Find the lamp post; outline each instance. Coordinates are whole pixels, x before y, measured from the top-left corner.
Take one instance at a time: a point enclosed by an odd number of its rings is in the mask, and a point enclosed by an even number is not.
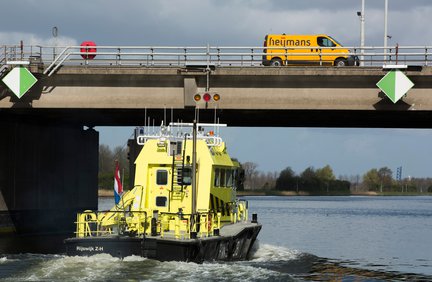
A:
[[[58,34],[58,30],[57,26],[54,26],[52,29],[52,35],[54,39],[53,42],[54,45],[53,50],[53,59],[55,60],[56,55],[57,39]]]
[[[357,12],[358,17],[359,15],[360,21],[360,43],[361,51],[360,62],[360,66],[363,66],[364,64],[364,54],[365,28],[365,0],[362,0],[361,11]]]
[[[384,62],[386,62],[387,58],[386,54],[387,52],[387,48],[388,32],[387,28],[388,16],[388,0],[385,0],[384,15]]]

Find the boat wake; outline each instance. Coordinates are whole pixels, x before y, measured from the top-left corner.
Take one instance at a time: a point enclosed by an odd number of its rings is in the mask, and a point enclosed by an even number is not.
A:
[[[431,281],[432,277],[410,274],[368,270],[345,266],[343,261],[332,260],[278,246],[256,242],[250,260],[230,262],[205,262],[201,264],[174,261],[162,262],[135,256],[131,256],[121,259],[105,254],[99,254],[88,257],[79,256],[74,257],[59,255],[25,254],[0,257],[0,281],[138,281],[286,281],[407,281]]]
[[[432,281],[432,276],[410,273],[400,273],[392,271],[383,271],[352,267],[356,263],[352,261],[341,261],[333,259],[322,258],[314,255],[293,250],[282,247],[265,244],[258,247],[251,260],[244,263],[259,268],[265,268],[285,277],[288,275],[291,279],[306,281],[343,281],[347,280],[362,281]]]

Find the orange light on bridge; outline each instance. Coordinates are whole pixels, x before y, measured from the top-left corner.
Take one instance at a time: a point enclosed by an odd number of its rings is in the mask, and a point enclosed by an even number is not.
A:
[[[202,93],[204,94],[200,93],[195,94],[193,98],[194,98],[195,102],[199,102],[202,100],[207,103],[210,102],[214,101],[216,102],[220,100],[221,98],[219,94],[217,93],[207,92]]]

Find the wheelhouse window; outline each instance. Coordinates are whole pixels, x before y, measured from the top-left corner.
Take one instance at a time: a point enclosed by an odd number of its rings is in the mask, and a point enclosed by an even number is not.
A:
[[[226,173],[226,180],[227,178],[226,185],[228,187],[232,187],[233,185],[233,170],[227,170]]]
[[[182,171],[182,184],[185,185],[191,185],[192,181],[192,168],[190,167],[184,167]]]
[[[226,187],[226,171],[225,169],[221,169],[220,172],[220,186],[222,187]]]
[[[217,168],[215,169],[214,180],[214,185],[215,187],[219,187],[220,185],[220,172],[219,168]]]
[[[156,181],[157,185],[167,185],[168,181],[168,174],[167,170],[157,170],[157,172]]]
[[[159,207],[166,207],[167,205],[167,197],[165,196],[157,196],[156,199],[156,206]]]

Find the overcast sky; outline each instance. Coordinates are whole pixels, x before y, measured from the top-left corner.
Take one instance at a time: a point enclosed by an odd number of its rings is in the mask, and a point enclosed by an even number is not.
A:
[[[218,0],[156,1],[134,0],[91,0],[81,1],[59,0],[1,0],[0,5],[1,9],[0,26],[0,44],[18,44],[21,39],[27,44],[53,45],[52,30],[55,25],[58,29],[57,45],[79,45],[82,41],[91,40],[100,45],[141,45],[200,46],[208,44],[222,46],[261,46],[266,33],[312,34],[317,33],[329,34],[346,46],[358,46],[360,41],[360,22],[356,12],[361,10],[361,0]],[[290,165],[298,174],[310,165],[318,168],[328,164],[332,166],[336,176],[362,174],[371,168],[389,166],[395,173],[397,166],[403,166],[403,176],[432,177],[432,130],[355,129],[278,128],[229,128],[224,131],[230,153],[243,161],[257,162],[261,171],[279,171]],[[389,0],[388,34],[392,36],[387,45],[401,45],[432,46],[432,0]],[[384,0],[366,0],[366,46],[383,46]],[[130,128],[100,128],[100,142],[111,146],[122,145],[132,132]]]

